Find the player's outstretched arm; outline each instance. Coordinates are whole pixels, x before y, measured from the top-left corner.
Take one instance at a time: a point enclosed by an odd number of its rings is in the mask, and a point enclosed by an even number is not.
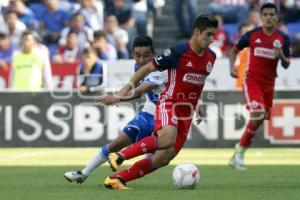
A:
[[[152,64],[152,62],[150,62],[139,69],[132,77],[129,82],[114,95],[103,95],[97,98],[96,102],[101,103],[108,105],[113,105],[118,103],[122,100],[124,99],[125,100],[133,99],[133,95],[135,91],[135,86],[145,77],[150,73],[153,71],[157,70],[156,69]],[[138,89],[137,93],[136,95],[135,93],[135,98],[137,98],[139,94],[138,93],[143,93],[139,91],[141,89]]]
[[[230,75],[234,78],[238,78],[237,71],[237,70],[234,64],[235,64],[236,59],[237,55],[237,52],[234,46],[233,48],[229,50],[229,55],[230,71]]]
[[[103,95],[97,98],[96,102],[101,103],[108,105],[113,105],[118,103],[121,101],[126,101],[131,100],[137,98],[139,98],[142,94],[146,92],[154,89],[158,87],[157,86],[152,84],[146,83],[142,83],[136,88],[130,91],[126,94],[122,96],[110,95]]]
[[[119,97],[120,97],[124,96],[134,88],[135,88],[138,83],[150,73],[153,71],[157,70],[156,69],[153,65],[152,62],[149,63],[143,66],[136,72],[135,73],[127,84],[125,84],[125,86],[119,90],[119,92],[115,95]]]
[[[119,96],[121,102],[122,101],[126,101],[131,100],[137,98],[139,98],[142,94],[157,88],[158,86],[153,84],[145,83],[141,83],[139,86],[129,92],[125,95],[123,96]]]

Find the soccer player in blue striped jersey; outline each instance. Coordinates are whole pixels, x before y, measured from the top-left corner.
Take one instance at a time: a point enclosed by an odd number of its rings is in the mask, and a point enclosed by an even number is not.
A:
[[[154,127],[154,115],[156,104],[159,98],[159,95],[167,81],[168,75],[166,71],[162,72],[156,71],[150,74],[143,80],[141,84],[130,92],[125,96],[123,96],[121,100],[124,101],[140,97],[144,92],[146,96],[146,100],[143,107],[139,113],[121,130],[117,138],[110,143],[100,148],[96,155],[92,159],[85,167],[84,169],[77,171],[70,171],[65,173],[64,176],[68,181],[80,183],[84,182],[94,169],[107,161],[107,157],[110,152],[116,152],[127,146],[140,140],[151,135],[153,131]],[[134,59],[136,63],[134,67],[135,71],[136,71],[142,66],[152,61],[154,57],[154,48],[152,44],[152,39],[147,36],[138,36],[134,41],[133,47],[133,51]]]

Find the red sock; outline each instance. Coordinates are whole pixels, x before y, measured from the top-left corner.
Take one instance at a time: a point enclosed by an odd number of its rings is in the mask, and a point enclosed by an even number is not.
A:
[[[241,147],[245,147],[246,148],[250,146],[253,141],[255,134],[255,132],[257,128],[254,127],[253,122],[249,121],[247,125],[246,129],[243,134],[240,140],[240,145]]]
[[[140,160],[130,167],[111,176],[111,178],[118,178],[122,179],[122,181],[126,182],[143,177],[145,175],[150,173],[154,171],[156,169],[152,166],[152,162],[150,158],[146,158],[141,160]]]
[[[155,151],[158,147],[158,138],[155,136],[151,136],[144,138],[138,142],[131,145],[127,148],[119,152],[120,155],[125,159],[129,159],[143,154]]]

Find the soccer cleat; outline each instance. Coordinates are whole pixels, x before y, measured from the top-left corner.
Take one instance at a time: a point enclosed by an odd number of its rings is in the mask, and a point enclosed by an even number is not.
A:
[[[88,176],[84,175],[83,175],[81,171],[68,171],[70,172],[66,172],[64,175],[65,179],[69,181],[70,182],[76,182],[81,184],[82,183],[86,180]]]
[[[239,143],[238,142],[235,146],[235,150],[234,154],[230,160],[229,161],[229,166],[235,169],[240,170],[245,170],[247,169],[244,164],[244,156],[246,148],[240,147]]]
[[[104,182],[105,187],[110,189],[123,190],[132,189],[127,187],[126,186],[125,184],[121,179],[117,178],[113,178],[107,177]]]
[[[123,163],[124,159],[123,157],[116,153],[110,153],[108,156],[108,160],[110,167],[112,170],[113,171],[117,171],[118,167]]]

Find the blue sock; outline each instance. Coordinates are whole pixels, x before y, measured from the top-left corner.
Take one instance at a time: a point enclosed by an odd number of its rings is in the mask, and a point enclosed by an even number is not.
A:
[[[107,158],[107,157],[110,152],[108,148],[108,145],[106,145],[102,147],[101,150],[102,155]]]

